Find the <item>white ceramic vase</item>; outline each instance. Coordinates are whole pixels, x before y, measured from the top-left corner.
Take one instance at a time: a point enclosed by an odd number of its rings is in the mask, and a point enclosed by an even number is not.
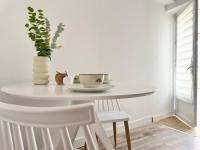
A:
[[[33,59],[33,84],[38,85],[47,85],[49,82],[49,75],[50,65],[50,61],[49,57],[39,56],[35,56]]]

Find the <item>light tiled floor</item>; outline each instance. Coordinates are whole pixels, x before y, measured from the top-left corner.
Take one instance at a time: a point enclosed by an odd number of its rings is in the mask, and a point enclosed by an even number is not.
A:
[[[144,127],[131,130],[131,134],[132,148],[134,150],[200,150],[200,129],[197,128],[193,129],[189,127],[175,117],[169,117],[158,122]],[[118,137],[117,141],[118,145],[117,144],[116,150],[127,150],[125,135],[121,133]],[[102,147],[100,143],[101,150],[105,150]],[[113,137],[109,138],[113,141]]]

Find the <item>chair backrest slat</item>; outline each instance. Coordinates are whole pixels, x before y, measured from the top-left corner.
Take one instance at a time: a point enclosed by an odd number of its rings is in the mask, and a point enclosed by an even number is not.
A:
[[[88,150],[98,150],[98,147],[95,141],[92,140],[96,139],[91,137],[93,136],[88,125],[84,125],[82,126],[85,137],[87,144],[87,146]]]
[[[41,128],[42,137],[44,145],[44,150],[54,150],[53,145],[51,138],[50,131],[49,133],[49,128]]]
[[[1,129],[3,140],[2,138],[3,142],[3,146],[4,150],[14,150],[13,140],[12,139],[12,135],[11,131],[10,124],[9,122],[1,121]]]
[[[106,101],[102,100],[103,111],[105,111],[105,109],[104,102]]]
[[[110,111],[109,102],[109,100],[106,100],[107,104],[107,110]]]
[[[98,109],[98,113],[100,110],[100,100],[97,100],[98,104],[97,103]]]
[[[28,150],[37,150],[37,146],[35,136],[34,131],[32,127],[25,127],[25,130],[27,142]]]
[[[115,100],[117,104],[117,105],[119,112],[121,108],[120,107],[119,103],[117,99],[115,99]]]
[[[64,150],[73,150],[73,146],[71,141],[70,138],[69,132],[67,128],[61,128],[60,131],[61,136],[63,144]]]
[[[114,110],[114,104],[112,98],[111,101],[112,110]]]
[[[24,148],[22,136],[21,129],[19,125],[12,124],[11,126],[12,126],[13,137],[15,150],[24,150]]]
[[[98,112],[113,111],[120,111],[121,109],[119,103],[117,99],[108,99],[104,100],[95,100],[98,102],[94,103],[97,105],[98,111]]]

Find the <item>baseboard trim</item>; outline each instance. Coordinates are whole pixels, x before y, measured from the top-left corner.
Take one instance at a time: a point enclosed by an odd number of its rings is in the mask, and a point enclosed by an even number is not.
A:
[[[175,113],[176,112],[167,112],[165,113],[164,113],[153,116],[153,122],[156,122],[171,116],[176,116]]]
[[[175,112],[168,112],[160,114],[159,114],[152,116],[148,116],[135,120],[133,120],[129,121],[129,128],[132,129],[140,127],[151,124],[154,122],[158,122],[159,120],[172,116],[176,115],[173,113]],[[80,137],[76,138],[76,139],[74,143],[75,147],[78,147],[76,148],[83,146],[85,142],[84,137]],[[119,123],[118,125],[117,123],[117,132],[119,133],[123,133],[124,131],[124,127],[123,123]],[[113,135],[113,131],[112,126],[111,128],[107,128],[105,129],[107,136],[111,136]]]

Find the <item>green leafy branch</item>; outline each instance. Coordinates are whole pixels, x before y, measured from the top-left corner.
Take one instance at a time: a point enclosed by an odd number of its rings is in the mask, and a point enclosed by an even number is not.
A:
[[[51,60],[51,54],[53,49],[58,48],[60,47],[56,45],[57,38],[61,35],[59,34],[64,30],[64,26],[61,22],[58,26],[58,28],[53,38],[51,43],[51,37],[50,30],[51,32],[50,24],[49,20],[46,18],[44,16],[43,10],[39,9],[40,10],[35,10],[31,7],[28,7],[28,20],[29,22],[25,24],[25,26],[27,29],[29,38],[33,41],[37,52],[38,57],[39,56],[45,56],[50,58]]]

